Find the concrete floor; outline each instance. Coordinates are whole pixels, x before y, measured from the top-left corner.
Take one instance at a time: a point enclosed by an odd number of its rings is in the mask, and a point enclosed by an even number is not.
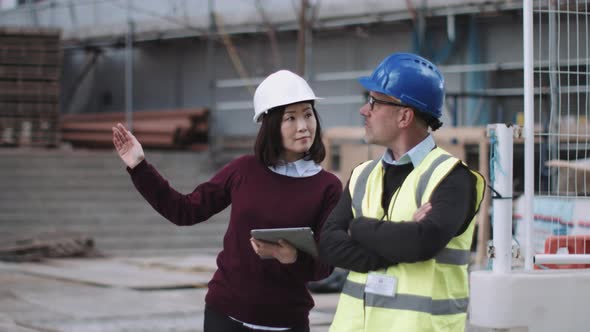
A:
[[[95,259],[58,259],[37,263],[0,263],[0,332],[193,332],[202,331],[204,304],[206,285],[215,268],[215,256],[207,250],[191,256],[116,257]],[[327,332],[337,306],[339,294],[312,294],[316,304],[310,315],[311,332]],[[468,326],[466,332],[484,332],[493,330]]]
[[[170,257],[86,259],[71,259],[51,260],[40,263],[0,263],[0,331],[57,332],[173,332],[202,331],[204,303],[206,291],[206,282],[212,275],[215,264],[215,256],[204,254],[195,256]],[[313,294],[317,304],[310,316],[312,332],[327,331],[336,307],[339,294]],[[190,279],[195,279],[191,286]]]

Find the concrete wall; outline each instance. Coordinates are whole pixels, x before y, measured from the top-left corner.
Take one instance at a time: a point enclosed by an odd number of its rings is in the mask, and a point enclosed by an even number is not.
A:
[[[222,246],[222,239],[229,221],[229,208],[214,216],[209,220],[193,227],[179,227],[169,222],[152,209],[135,189],[121,161],[113,151],[20,150],[0,149],[0,182],[2,186],[0,193],[0,239],[12,244],[14,240],[31,238],[46,232],[73,232],[92,237],[99,251],[106,254],[121,255],[149,255],[153,253],[194,253],[195,249],[211,248],[211,253],[216,253]],[[146,151],[146,157],[180,193],[190,193],[199,184],[209,179],[217,169],[211,163],[207,154],[188,152],[164,152]]]

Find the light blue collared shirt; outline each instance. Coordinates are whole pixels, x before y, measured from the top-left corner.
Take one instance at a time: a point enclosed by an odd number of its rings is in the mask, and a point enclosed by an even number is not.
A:
[[[312,160],[300,159],[293,162],[285,163],[281,163],[275,166],[269,166],[269,169],[278,174],[279,174],[291,177],[309,177],[315,175],[321,171],[322,167],[318,164],[317,164]]]
[[[415,168],[417,167],[436,145],[433,138],[430,133],[425,139],[415,146],[396,161],[393,157],[392,151],[389,149],[386,150],[382,157],[382,162],[387,164],[394,165],[403,165],[407,164],[411,162]]]

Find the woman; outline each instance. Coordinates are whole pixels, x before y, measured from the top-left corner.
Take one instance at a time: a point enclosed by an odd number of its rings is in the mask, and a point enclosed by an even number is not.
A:
[[[166,180],[146,161],[140,144],[133,135],[120,124],[113,128],[113,141],[119,155],[126,165],[136,188],[161,215],[177,225],[192,225],[206,220],[232,204],[229,226],[224,237],[223,250],[217,257],[218,268],[208,286],[205,312],[204,331],[309,331],[308,315],[314,303],[306,287],[306,282],[327,277],[332,269],[305,253],[297,250],[286,241],[275,244],[258,241],[250,237],[250,230],[257,228],[312,227],[317,240],[324,221],[339,199],[342,190],[340,181],[332,174],[322,170],[319,164],[325,157],[325,151],[321,138],[321,129],[313,102],[318,99],[304,79],[289,71],[282,70],[269,76],[257,87],[254,97],[254,123],[261,122],[255,146],[255,156],[243,156],[229,163],[210,180],[201,184],[190,194],[183,195],[171,188]]]

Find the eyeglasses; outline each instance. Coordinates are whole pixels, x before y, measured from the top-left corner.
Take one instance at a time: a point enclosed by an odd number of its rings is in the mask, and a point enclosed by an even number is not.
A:
[[[367,100],[367,102],[370,106],[371,111],[373,111],[374,105],[377,104],[387,105],[392,106],[407,107],[409,106],[399,103],[381,100],[375,98],[371,95],[368,95]]]

